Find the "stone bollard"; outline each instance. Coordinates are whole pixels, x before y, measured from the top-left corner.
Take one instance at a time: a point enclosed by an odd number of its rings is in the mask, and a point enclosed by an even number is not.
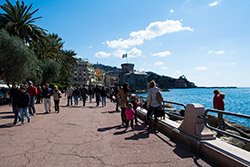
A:
[[[200,139],[213,139],[215,138],[211,130],[206,127],[204,122],[203,117],[205,110],[203,106],[199,104],[189,104],[186,106],[185,115],[183,121],[179,128],[180,130],[181,131],[187,134]]]

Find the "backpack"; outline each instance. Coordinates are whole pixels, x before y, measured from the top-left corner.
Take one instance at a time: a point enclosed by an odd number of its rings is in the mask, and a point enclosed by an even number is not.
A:
[[[159,90],[156,95],[157,101],[160,103],[162,103],[164,99],[163,98]]]

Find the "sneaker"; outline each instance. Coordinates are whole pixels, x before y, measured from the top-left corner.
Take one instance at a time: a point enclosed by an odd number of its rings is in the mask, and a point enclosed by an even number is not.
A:
[[[36,116],[36,113],[34,113],[33,116]]]

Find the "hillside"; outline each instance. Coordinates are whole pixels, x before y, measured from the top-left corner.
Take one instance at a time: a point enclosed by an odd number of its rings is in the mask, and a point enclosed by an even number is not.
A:
[[[146,72],[148,75],[148,82],[152,81],[150,80],[155,80],[158,85],[161,89],[178,88],[193,88],[198,87],[192,82],[188,81],[184,75],[181,76],[177,79],[170,77],[162,75],[159,75],[155,73],[151,72]],[[122,68],[113,67],[105,65],[99,64],[94,64],[93,66],[96,70],[97,68],[103,70],[104,72],[113,71],[120,71],[121,69]]]

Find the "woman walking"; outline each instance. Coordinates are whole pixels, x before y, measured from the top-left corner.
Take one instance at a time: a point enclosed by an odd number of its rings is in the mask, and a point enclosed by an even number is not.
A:
[[[125,109],[126,111],[128,101],[129,93],[129,85],[126,81],[126,83],[124,83],[122,88],[120,89],[119,90],[117,94],[118,101],[121,108],[121,117],[122,123],[125,127],[126,120]]]
[[[156,87],[156,85],[155,81],[151,81],[148,86],[148,95],[147,100],[148,98],[147,104],[147,108],[148,110],[147,115],[147,119],[149,123],[149,127],[147,128],[148,130],[153,129],[151,130],[156,130],[157,124],[157,113],[161,108],[161,104],[157,98],[158,95],[159,97],[160,92],[159,88]],[[153,115],[154,115],[154,121],[152,124],[151,120]]]

